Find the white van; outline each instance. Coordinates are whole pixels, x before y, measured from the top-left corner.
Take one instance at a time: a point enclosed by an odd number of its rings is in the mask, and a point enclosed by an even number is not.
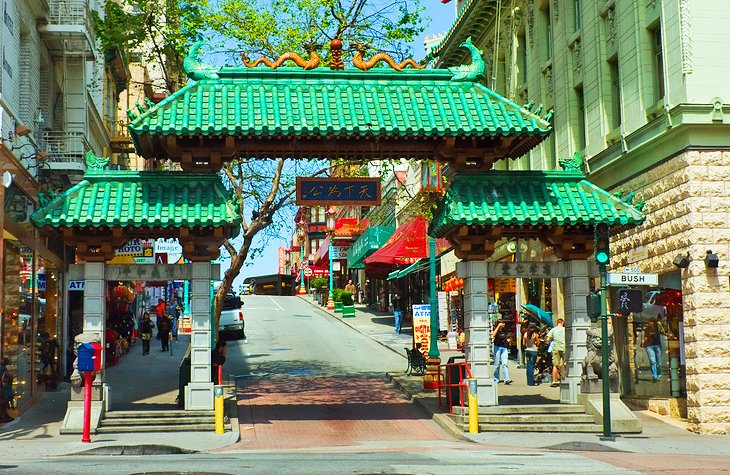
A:
[[[219,324],[219,332],[224,333],[231,333],[240,339],[245,339],[245,323],[242,308],[243,303],[240,298],[231,292],[226,295],[220,317]]]

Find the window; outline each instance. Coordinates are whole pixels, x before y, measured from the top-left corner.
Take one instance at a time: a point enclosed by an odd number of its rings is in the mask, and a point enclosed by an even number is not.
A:
[[[621,90],[619,66],[617,57],[614,57],[608,61],[608,65],[610,86],[609,88],[610,92],[608,99],[609,103],[607,108],[610,112],[609,117],[609,125],[610,129],[615,129],[621,125]]]
[[[12,35],[14,31],[14,24],[12,18],[8,12],[8,3],[4,2],[3,14],[4,18],[4,22],[9,31],[10,34]]]
[[[324,207],[312,207],[309,209],[310,215],[310,223],[321,223],[325,222],[325,218]]]
[[[543,27],[544,36],[543,41],[545,45],[544,50],[546,53],[546,59],[551,59],[553,50],[552,38],[552,34],[551,15],[549,3],[541,12]]]
[[[582,11],[581,4],[581,0],[573,0],[573,4],[574,6],[573,10],[574,14],[574,31],[579,31],[581,27],[581,17]]]
[[[586,145],[585,110],[585,107],[583,85],[579,85],[574,89],[575,97],[575,118],[574,141],[576,150],[580,151],[585,149]]]
[[[657,28],[651,32],[652,34],[652,55],[654,79],[654,98],[655,102],[658,102],[665,97],[664,70],[663,59],[662,38],[661,29]]]
[[[524,32],[521,32],[517,37],[517,81],[518,85],[526,84],[527,80],[527,50],[526,37]]]
[[[312,254],[316,254],[318,250],[321,246],[325,239],[324,237],[320,237],[316,238],[310,238],[310,248],[309,253]]]

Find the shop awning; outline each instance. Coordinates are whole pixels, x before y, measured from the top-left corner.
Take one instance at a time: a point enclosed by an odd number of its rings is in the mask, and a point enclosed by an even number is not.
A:
[[[314,257],[313,262],[315,265],[319,265],[322,263],[328,263],[329,255],[330,236],[327,236],[318,249]]]
[[[396,230],[383,246],[363,261],[366,265],[371,264],[378,263],[395,265],[412,264],[416,262],[420,259],[428,256],[428,238],[426,231],[428,223],[424,217],[420,216],[414,216],[401,225]],[[437,255],[451,246],[445,239],[437,239],[436,246]]]
[[[392,280],[398,278],[399,276],[400,271],[398,270],[396,270],[389,273],[386,280]]]
[[[347,263],[349,269],[364,269],[365,266],[363,260],[384,245],[396,229],[390,227],[380,226],[368,227],[365,232],[360,236],[347,253]]]
[[[397,271],[391,272],[388,277],[388,280],[405,277],[411,273],[418,272],[428,269],[430,265],[430,257],[425,257],[427,258],[422,258],[417,261],[409,266],[404,268]],[[437,263],[441,257],[452,250],[451,248],[448,248],[436,256]]]

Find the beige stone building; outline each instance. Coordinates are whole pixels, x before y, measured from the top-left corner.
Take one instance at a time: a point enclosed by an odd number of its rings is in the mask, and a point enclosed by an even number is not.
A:
[[[658,286],[641,286],[646,299],[641,313],[614,319],[623,399],[675,417],[686,417],[697,432],[730,434],[730,184],[730,82],[730,35],[724,34],[730,21],[730,4],[708,0],[517,0],[507,1],[463,0],[450,3],[457,10],[454,26],[440,38],[428,41],[439,67],[468,63],[468,52],[458,46],[470,35],[489,66],[486,85],[521,105],[535,100],[534,109],[554,110],[552,135],[539,147],[518,160],[496,165],[504,169],[556,169],[557,159],[581,152],[586,159],[585,170],[590,181],[612,192],[634,193],[634,203],[644,202],[645,225],[611,237],[611,272],[626,270],[658,275]]]

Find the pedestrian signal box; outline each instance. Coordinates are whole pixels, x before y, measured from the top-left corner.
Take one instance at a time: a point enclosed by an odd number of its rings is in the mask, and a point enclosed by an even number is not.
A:
[[[596,291],[597,292],[591,292],[587,295],[586,299],[587,305],[586,305],[588,316],[593,320],[595,320],[601,316],[601,312],[600,293]]]
[[[630,313],[638,313],[643,311],[643,302],[641,289],[619,289],[617,292],[618,305],[617,306],[618,314],[627,315]]]

